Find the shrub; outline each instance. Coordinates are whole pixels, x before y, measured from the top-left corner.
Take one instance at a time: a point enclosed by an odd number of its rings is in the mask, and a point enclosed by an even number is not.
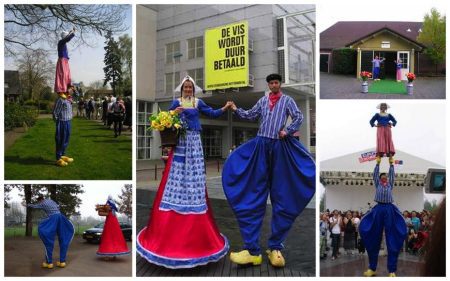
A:
[[[22,127],[24,123],[29,127],[33,126],[36,122],[38,116],[37,112],[35,108],[31,106],[27,106],[25,107],[19,104],[15,103],[5,103],[5,130],[10,130],[16,127]]]
[[[332,62],[333,70],[332,68],[333,73],[338,74],[350,74],[354,75],[356,74],[357,52],[356,50],[348,48],[344,48],[340,49],[334,49],[332,52]]]

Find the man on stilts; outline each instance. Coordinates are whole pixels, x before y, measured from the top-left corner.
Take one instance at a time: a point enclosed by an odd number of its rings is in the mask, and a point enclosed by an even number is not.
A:
[[[231,252],[230,257],[231,261],[238,264],[249,264],[258,265],[262,263],[261,249],[259,245],[259,237],[269,194],[272,207],[271,235],[268,242],[268,259],[273,267],[285,267],[285,260],[281,252],[284,247],[283,243],[294,221],[303,210],[311,199],[315,192],[315,164],[309,153],[293,135],[298,129],[301,124],[303,117],[294,100],[280,91],[282,77],[278,74],[270,74],[266,79],[270,90],[270,94],[261,98],[252,109],[246,111],[232,104],[232,109],[237,117],[253,121],[259,119],[260,125],[257,137],[240,146],[232,152],[224,164],[222,178],[223,188],[228,201],[236,216],[244,243],[244,249],[239,252]],[[292,123],[286,126],[288,116],[292,118]]]
[[[395,277],[397,268],[398,257],[401,250],[407,234],[407,228],[403,217],[399,210],[393,203],[392,191],[394,184],[395,173],[394,168],[394,159],[389,156],[389,162],[390,166],[388,175],[379,173],[379,165],[382,157],[378,156],[376,165],[373,174],[374,185],[376,189],[375,198],[377,205],[372,208],[362,219],[359,226],[360,235],[367,250],[369,259],[369,268],[362,274],[367,277],[375,276],[376,272],[380,247],[384,229],[386,245],[388,252],[388,259],[387,264],[389,277]]]
[[[59,261],[55,264],[59,267],[64,268],[66,265],[66,259],[68,248],[73,238],[75,230],[73,224],[60,212],[58,203],[50,199],[45,199],[41,194],[37,200],[37,204],[28,204],[27,207],[38,209],[42,209],[47,214],[47,218],[40,222],[38,229],[39,236],[45,247],[45,262],[41,263],[43,268],[53,269],[53,251],[55,239],[55,236],[58,236],[60,251]]]
[[[56,123],[55,141],[56,143],[56,165],[62,167],[67,166],[68,164],[73,162],[73,158],[66,156],[65,151],[68,145],[71,131],[72,109],[72,99],[71,94],[75,89],[72,84],[71,77],[68,52],[66,43],[70,41],[75,35],[76,28],[74,28],[69,32],[63,31],[61,34],[61,39],[58,43],[58,58],[55,76],[55,85],[54,90],[59,96],[55,104],[53,112],[53,118]]]

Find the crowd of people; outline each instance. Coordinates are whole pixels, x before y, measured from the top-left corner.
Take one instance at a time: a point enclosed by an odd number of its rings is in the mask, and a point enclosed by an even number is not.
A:
[[[103,124],[110,129],[114,127],[115,137],[121,136],[122,128],[123,126],[127,126],[126,130],[132,131],[132,100],[130,96],[127,96],[124,101],[121,96],[115,97],[111,95],[103,97],[101,101],[100,98],[95,99],[92,95],[90,98],[80,98],[77,103],[77,116],[92,120],[102,120]]]
[[[359,254],[365,254],[365,246],[360,238],[358,231],[359,224],[365,213],[357,211],[341,211],[335,210],[331,211],[327,210],[324,212],[320,213],[320,258],[324,259],[328,257],[328,251],[331,251],[331,259],[335,260],[341,255],[340,248],[344,248],[344,253],[348,255]],[[408,235],[405,241],[404,247],[404,251],[415,255],[420,254],[427,239],[434,222],[435,216],[433,212],[427,210],[417,211],[410,211],[404,210],[403,215],[407,227]]]

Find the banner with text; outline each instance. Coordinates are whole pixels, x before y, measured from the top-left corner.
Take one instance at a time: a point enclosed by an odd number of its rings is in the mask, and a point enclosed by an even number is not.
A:
[[[248,42],[248,21],[242,21],[236,23],[208,29],[205,32],[205,90],[210,90],[243,87],[248,86],[249,81]]]

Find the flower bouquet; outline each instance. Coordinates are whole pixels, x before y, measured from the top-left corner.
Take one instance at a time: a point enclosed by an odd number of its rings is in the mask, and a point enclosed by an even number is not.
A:
[[[406,75],[408,82],[408,83],[412,83],[416,78],[416,77],[414,73],[407,73]]]
[[[98,213],[99,216],[106,216],[108,215],[110,210],[111,210],[111,207],[109,205],[105,204],[106,205],[98,204],[95,207],[95,209]]]
[[[372,73],[367,71],[363,71],[359,73],[361,74],[360,75],[361,79],[365,82],[370,78],[372,77]]]
[[[176,146],[178,136],[184,132],[183,122],[177,112],[173,110],[169,111],[161,111],[157,114],[153,114],[149,117],[150,125],[149,129],[153,130],[157,130],[160,132],[161,140],[161,147],[171,147]]]

